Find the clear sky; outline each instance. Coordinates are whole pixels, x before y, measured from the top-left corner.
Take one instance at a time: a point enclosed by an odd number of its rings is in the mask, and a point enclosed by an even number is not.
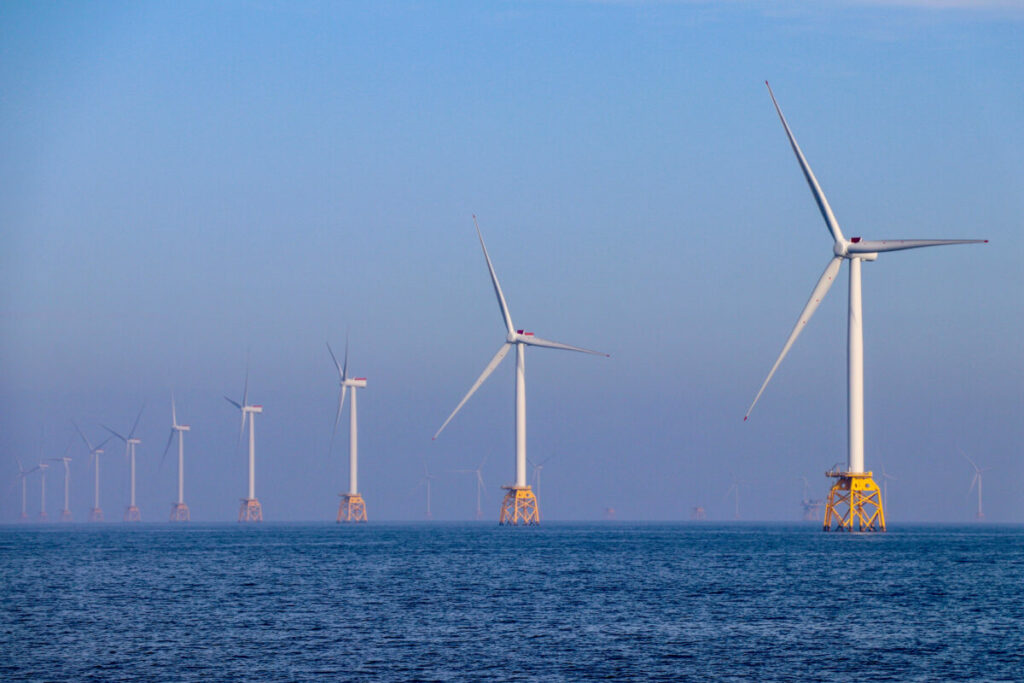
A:
[[[846,270],[745,424],[741,419],[831,254],[831,243],[763,86],[769,80],[847,235],[869,238],[989,238],[991,244],[887,254],[864,266],[867,468],[889,471],[889,520],[969,520],[967,451],[985,467],[985,505],[989,520],[1024,522],[1024,267],[1024,2],[552,2],[310,2],[139,3],[7,2],[0,6],[0,458],[5,520],[17,514],[16,461],[62,456],[77,420],[94,440],[102,423],[126,431],[141,405],[138,497],[144,520],[165,520],[175,494],[174,457],[158,464],[169,431],[172,388],[186,435],[186,498],[197,520],[233,520],[246,485],[236,411],[222,396],[241,397],[248,352],[250,399],[265,406],[257,422],[257,489],[267,520],[331,519],[347,482],[347,416],[328,455],[338,387],[325,342],[340,352],[351,333],[350,366],[370,384],[360,395],[360,484],[372,519],[421,519],[423,462],[436,476],[433,505],[437,519],[470,519],[475,503],[472,477],[451,473],[485,457],[486,513],[496,519],[502,485],[513,478],[513,363],[508,359],[434,443],[430,438],[500,345],[504,332],[470,216],[477,213],[516,325],[548,338],[607,351],[611,359],[542,350],[527,351],[529,456],[543,461],[542,517],[595,520],[611,505],[622,519],[686,519],[696,503],[717,519],[731,519],[730,477],[743,481],[742,518],[798,519],[802,475],[824,497],[824,470],[846,458]],[[103,504],[109,518],[119,518],[127,495],[122,447],[111,442],[103,467]],[[83,521],[91,502],[89,459],[74,441],[72,510]],[[49,476],[48,508],[59,508],[60,476]]]

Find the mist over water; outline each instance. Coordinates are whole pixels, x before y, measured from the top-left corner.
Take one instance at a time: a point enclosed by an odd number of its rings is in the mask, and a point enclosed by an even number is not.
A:
[[[0,528],[1,678],[65,680],[555,680],[559,679],[674,680],[686,678],[749,680],[1019,680],[1024,667],[1019,641],[1024,628],[1024,530],[1015,526],[912,526],[874,535],[823,534],[812,524],[547,524],[531,529],[500,528],[491,523],[369,525],[299,524]]]

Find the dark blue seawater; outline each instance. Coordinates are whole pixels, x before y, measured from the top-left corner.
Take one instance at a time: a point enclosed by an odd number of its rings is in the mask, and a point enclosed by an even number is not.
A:
[[[804,525],[620,524],[547,524],[535,529],[509,529],[490,524],[371,524],[363,526],[307,525],[191,525],[0,527],[0,680],[298,681],[303,680],[715,680],[871,681],[1024,680],[1024,528],[995,526],[898,528],[878,535],[830,535]]]

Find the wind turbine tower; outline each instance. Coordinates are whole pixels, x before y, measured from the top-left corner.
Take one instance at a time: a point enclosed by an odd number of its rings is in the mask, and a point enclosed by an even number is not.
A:
[[[474,214],[473,218],[507,334],[503,343],[483,372],[433,437],[437,438],[454,416],[496,368],[512,348],[516,348],[515,392],[515,484],[502,486],[507,492],[502,503],[499,519],[501,525],[528,525],[539,524],[540,518],[538,501],[527,480],[525,359],[525,348],[529,346],[566,350],[604,356],[609,356],[603,353],[540,338],[515,327]]]
[[[780,364],[834,282],[844,261],[849,263],[848,336],[848,456],[845,471],[831,470],[825,474],[835,480],[827,499],[823,527],[825,531],[885,531],[884,506],[879,488],[871,471],[864,470],[864,367],[861,280],[861,264],[865,261],[875,261],[880,253],[935,246],[987,242],[987,240],[947,240],[923,239],[901,240],[865,240],[860,237],[845,237],[820,186],[793,135],[769,86],[769,92],[790,144],[833,240],[832,256],[811,294],[780,354],[745,415],[746,420]]]
[[[109,437],[94,448],[77,424],[73,423],[75,427],[88,449],[90,456],[93,460],[94,470],[94,504],[90,511],[89,522],[99,522],[103,521],[103,513],[100,506],[99,483],[100,460],[99,456],[104,453],[103,446],[113,437]]]
[[[190,520],[189,507],[185,504],[183,495],[184,487],[183,433],[191,430],[189,425],[179,425],[176,420],[176,410],[174,398],[172,393],[172,425],[168,441],[162,456],[161,463],[166,455],[175,435],[178,434],[178,494],[176,503],[172,504],[169,520],[173,522],[182,522]]]
[[[39,521],[44,522],[48,520],[48,517],[46,509],[46,473],[50,466],[44,463],[40,463],[36,469],[40,470],[41,474],[41,504],[39,516]]]
[[[432,480],[436,479],[436,476],[430,474],[426,462],[424,462],[424,473],[417,487],[421,485],[425,485],[426,491],[426,506],[425,519],[432,519],[431,502],[431,486]]]
[[[340,419],[348,388],[352,389],[350,410],[349,467],[349,489],[347,493],[339,494],[341,498],[337,515],[337,522],[367,522],[367,517],[364,499],[358,491],[358,441],[357,418],[357,389],[367,387],[367,378],[349,378],[347,374],[348,350],[348,340],[346,339],[344,364],[339,364],[329,344],[327,346],[338,372],[340,389],[338,406],[331,441],[331,448]]]
[[[984,468],[979,468],[975,462],[965,454],[962,453],[963,457],[968,461],[974,470],[974,475],[968,492],[968,496],[973,491],[976,484],[977,488],[977,508],[975,518],[978,521],[982,521],[985,517],[983,512],[982,501],[982,473],[991,469],[990,467]]]
[[[61,512],[60,522],[72,522],[72,515],[69,506],[69,486],[70,470],[69,465],[71,458],[66,455],[60,458],[51,458],[48,460],[62,462],[64,467],[64,506]]]
[[[239,442],[245,429],[247,419],[249,424],[248,488],[248,498],[242,499],[239,515],[239,522],[259,522],[263,521],[261,505],[255,494],[255,448],[254,425],[255,415],[264,412],[261,405],[248,404],[247,399],[248,369],[247,371],[241,404],[225,396],[226,400],[240,410],[241,416],[241,426],[239,436]]]
[[[29,518],[27,514],[26,503],[27,495],[26,486],[26,482],[28,475],[37,470],[38,466],[29,470],[25,470],[20,460],[18,460],[18,465],[19,469],[18,476],[21,481],[21,510],[19,518],[19,522],[27,522]]]
[[[105,426],[103,427],[114,436],[124,442],[130,470],[130,494],[129,505],[126,510],[123,518],[125,522],[141,522],[141,516],[140,511],[136,504],[136,459],[136,446],[141,443],[140,439],[133,437],[144,408],[143,404],[131,429],[126,437]],[[97,494],[97,508],[98,506],[98,492]],[[98,470],[98,459],[97,461],[97,472]]]
[[[482,494],[484,490],[485,486],[482,476],[482,469],[483,465],[486,460],[486,455],[481,461],[476,469],[459,469],[454,471],[457,473],[475,474],[476,502],[476,519],[482,519],[483,515],[481,505]]]

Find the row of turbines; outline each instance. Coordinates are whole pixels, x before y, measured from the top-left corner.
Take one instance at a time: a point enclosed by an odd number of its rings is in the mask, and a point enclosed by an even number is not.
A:
[[[775,362],[745,414],[746,421],[784,359],[834,283],[844,262],[849,264],[847,372],[848,423],[847,458],[845,468],[834,467],[825,474],[834,480],[825,503],[824,530],[885,531],[884,497],[870,470],[865,470],[864,418],[864,364],[861,273],[863,263],[876,261],[878,254],[919,248],[987,242],[987,240],[907,239],[866,240],[859,237],[846,238],[769,85],[769,93],[790,145],[832,239],[832,254]],[[504,327],[504,341],[476,381],[433,436],[436,440],[459,411],[508,355],[515,348],[514,483],[502,487],[506,492],[499,512],[499,524],[530,525],[540,522],[540,510],[536,493],[527,480],[527,441],[525,353],[529,346],[604,356],[608,354],[537,337],[532,333],[516,327],[475,216],[475,226]],[[367,387],[366,378],[349,378],[347,344],[344,364],[339,362],[328,344],[328,350],[338,370],[340,389],[334,432],[340,419],[348,389],[352,389],[350,416],[350,485],[339,506],[338,521],[361,522],[366,520],[366,503],[358,489],[356,389]],[[263,512],[255,493],[255,415],[262,413],[262,406],[248,403],[248,372],[241,402],[226,398],[241,412],[240,440],[249,421],[249,470],[248,493],[239,514],[240,521],[261,521]],[[132,428],[125,436],[107,429],[127,446],[132,474],[132,496],[125,519],[138,520],[134,497],[134,448],[139,442]],[[179,447],[179,483],[181,487],[182,437],[189,427],[177,424],[172,405],[172,437],[177,432]],[[188,517],[188,510],[180,496],[175,511],[179,519]],[[980,512],[980,469],[976,468]],[[425,473],[428,492],[431,476]]]

